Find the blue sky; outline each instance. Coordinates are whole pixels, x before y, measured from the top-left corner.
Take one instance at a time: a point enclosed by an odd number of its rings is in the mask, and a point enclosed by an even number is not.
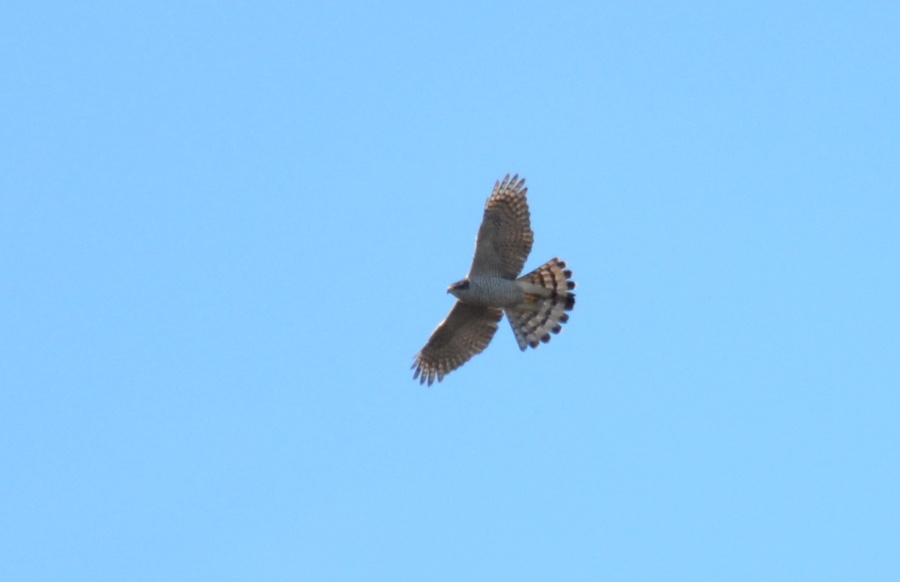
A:
[[[888,2],[619,3],[253,3],[14,3],[0,9],[0,340],[0,578],[7,580],[886,580],[900,578],[900,395],[900,108],[900,9]],[[467,272],[484,199],[507,171],[527,177],[536,242],[527,269],[558,255],[569,263],[579,284],[577,305],[563,333],[538,350],[521,353],[505,321],[488,350],[430,389],[412,382],[411,360],[453,303],[444,288]]]

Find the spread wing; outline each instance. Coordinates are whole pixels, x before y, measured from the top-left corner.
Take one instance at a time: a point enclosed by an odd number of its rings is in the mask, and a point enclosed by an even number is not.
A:
[[[439,324],[417,357],[411,369],[415,369],[414,379],[421,377],[420,384],[432,384],[436,378],[440,382],[446,374],[454,370],[485,349],[490,342],[498,327],[498,323],[502,317],[502,309],[473,306],[457,301],[444,321]]]
[[[477,236],[475,254],[469,275],[496,275],[509,279],[515,279],[521,272],[532,247],[533,241],[533,232],[530,226],[530,215],[526,195],[528,189],[524,187],[525,179],[518,180],[518,174],[511,178],[508,174],[502,182],[498,181],[486,204],[482,223]]]

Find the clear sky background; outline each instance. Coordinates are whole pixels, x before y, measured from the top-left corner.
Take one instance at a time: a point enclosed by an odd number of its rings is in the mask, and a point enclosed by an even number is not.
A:
[[[898,580],[900,568],[900,10],[894,2],[366,3],[223,2],[6,2],[0,15],[0,580]],[[521,354],[505,321],[489,349],[431,389],[412,382],[412,359],[453,303],[444,289],[467,273],[484,201],[507,171],[527,177],[536,242],[527,269],[558,255],[570,264],[580,288],[570,323],[548,345]]]

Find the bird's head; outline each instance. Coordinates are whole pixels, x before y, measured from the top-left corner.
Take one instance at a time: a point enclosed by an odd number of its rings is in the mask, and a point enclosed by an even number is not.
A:
[[[460,293],[468,290],[470,285],[468,278],[462,280],[452,284],[447,288],[447,292],[452,294],[458,298],[460,297]]]

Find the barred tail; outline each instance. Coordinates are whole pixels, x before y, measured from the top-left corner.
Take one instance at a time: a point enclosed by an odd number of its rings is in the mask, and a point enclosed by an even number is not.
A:
[[[575,295],[572,291],[577,285],[571,280],[572,272],[567,269],[564,261],[555,258],[517,280],[534,291],[526,291],[526,304],[505,310],[521,350],[526,350],[529,346],[535,348],[542,342],[549,342],[552,333],[559,333],[570,316],[565,312],[573,309],[575,302]]]

